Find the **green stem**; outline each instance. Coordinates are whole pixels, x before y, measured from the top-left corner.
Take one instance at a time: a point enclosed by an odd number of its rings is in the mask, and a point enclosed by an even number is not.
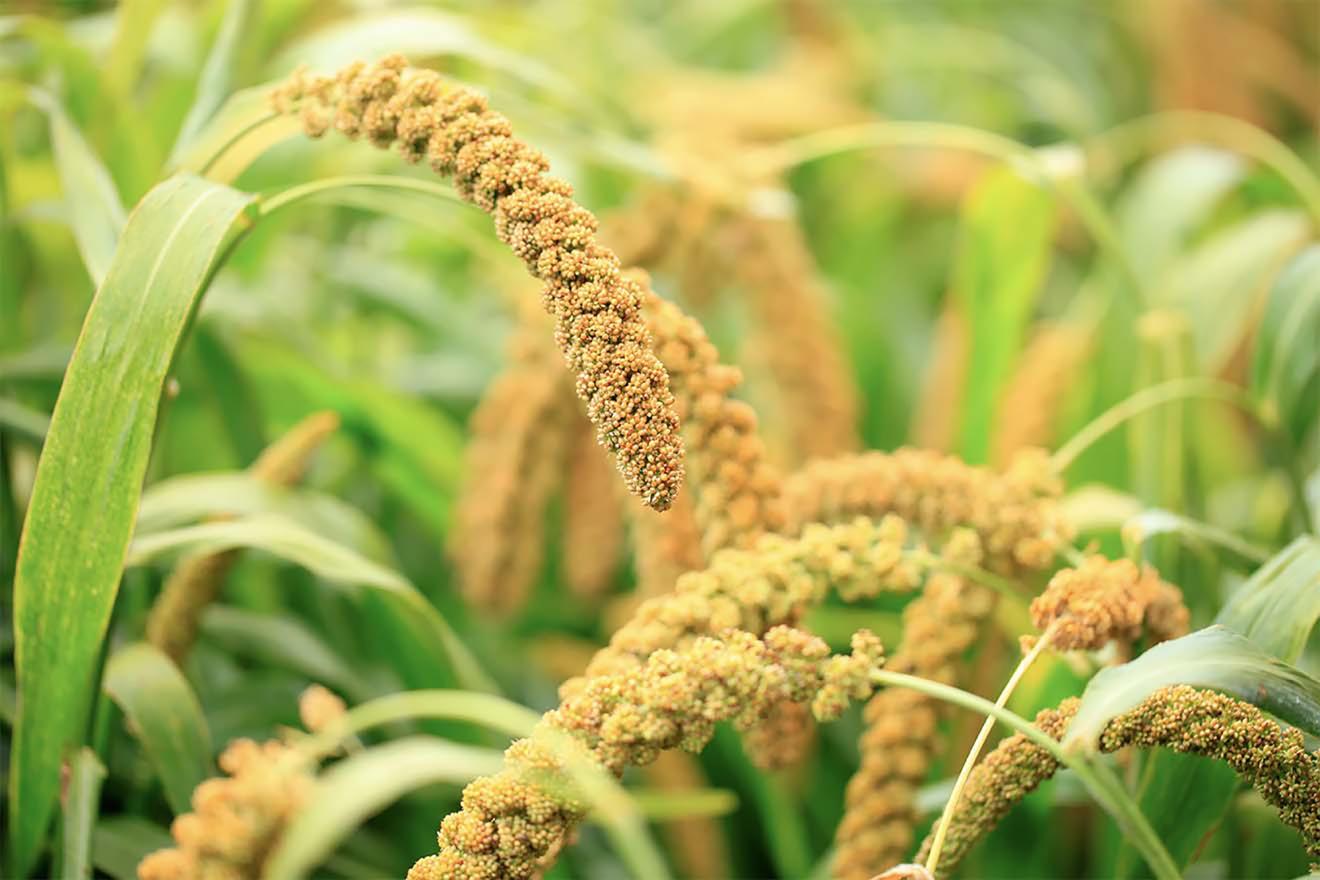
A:
[[[315,180],[262,196],[257,207],[258,217],[263,218],[281,209],[319,195],[339,189],[358,188],[377,188],[410,191],[461,203],[459,196],[447,185],[437,182],[404,176],[363,174],[339,176]]]
[[[1263,416],[1250,394],[1236,385],[1209,377],[1195,377],[1171,380],[1142,389],[1114,405],[1091,421],[1054,452],[1050,463],[1055,472],[1062,474],[1092,445],[1129,420],[1149,410],[1184,399],[1201,399],[1223,402],[1235,407],[1252,419],[1265,435],[1268,447],[1286,476],[1293,499],[1294,512],[1304,532],[1315,532],[1306,493],[1305,482],[1298,470],[1295,457],[1289,454],[1288,445],[1278,426]]]
[[[939,860],[946,836],[967,781],[994,725],[994,718],[987,716],[972,747],[968,753],[937,825],[931,849],[924,866],[932,877],[936,876]],[[994,705],[1003,708],[1025,674],[1048,646],[1055,632],[1052,626],[1038,639],[1033,647],[1022,659],[1009,678]]]
[[[1119,268],[1136,302],[1148,301],[1146,285],[1126,253],[1114,223],[1097,197],[1079,177],[1068,178],[1052,169],[1039,151],[1007,137],[972,127],[940,122],[892,120],[840,127],[793,138],[752,153],[748,158],[748,165],[767,174],[778,174],[796,165],[845,152],[878,147],[933,147],[977,153],[1016,168],[1050,187],[1069,203],[1100,249],[1106,252]]]
[[[988,700],[960,689],[914,676],[882,669],[872,673],[872,681],[880,685],[909,688],[936,699],[991,717],[1024,736],[1043,749],[1060,764],[1072,770],[1098,804],[1112,816],[1151,868],[1156,880],[1180,880],[1181,875],[1175,863],[1136,804],[1108,770],[1091,757],[1065,751],[1060,743],[1017,714]]]
[[[1153,141],[1172,138],[1209,142],[1252,158],[1274,170],[1295,190],[1316,226],[1320,227],[1320,177],[1287,145],[1263,129],[1237,118],[1206,111],[1182,110],[1150,115],[1123,123],[1092,139],[1085,146],[1088,167],[1108,165],[1115,171],[1146,153]]]
[[[1051,463],[1054,470],[1060,474],[1073,464],[1088,448],[1127,421],[1149,410],[1180,400],[1197,398],[1222,401],[1235,406],[1254,417],[1256,412],[1254,403],[1244,391],[1236,386],[1211,378],[1197,377],[1186,379],[1177,379],[1144,388],[1106,410],[1085,426],[1053,454]]]
[[[275,122],[282,118],[281,114],[271,111],[270,113],[259,118],[239,129],[225,141],[201,164],[196,173],[200,176],[204,176],[224,158],[229,150],[249,135],[267,125]]]

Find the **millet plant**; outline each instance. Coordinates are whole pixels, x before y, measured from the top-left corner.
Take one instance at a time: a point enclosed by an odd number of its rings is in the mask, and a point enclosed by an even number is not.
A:
[[[547,3],[447,9],[278,0],[23,5],[0,16],[0,700],[5,784],[3,876],[183,880],[600,878],[1291,877],[1320,870],[1320,536],[1320,150],[1320,7],[1290,2],[820,3]]]

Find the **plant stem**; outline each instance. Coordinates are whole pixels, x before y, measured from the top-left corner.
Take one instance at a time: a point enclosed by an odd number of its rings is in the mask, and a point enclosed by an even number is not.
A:
[[[312,181],[285,189],[262,197],[257,207],[258,217],[265,217],[280,209],[326,192],[350,188],[378,188],[413,191],[455,202],[463,202],[449,186],[437,182],[404,176],[386,175],[369,175],[363,174],[331,177]]]
[[[1243,389],[1213,378],[1197,377],[1171,380],[1142,389],[1114,405],[1087,424],[1053,454],[1051,463],[1054,470],[1060,474],[1073,464],[1090,446],[1127,421],[1149,410],[1183,399],[1196,398],[1222,401],[1236,406],[1255,418],[1256,412],[1254,404]]]
[[[935,876],[945,839],[966,783],[994,725],[994,717],[987,716],[967,756],[937,825],[931,849],[924,866],[931,875]],[[1004,708],[1024,675],[1048,646],[1056,630],[1051,626],[1037,641],[1030,651],[1024,656],[1006,683],[994,705]]]
[[[1180,880],[1181,875],[1175,863],[1136,804],[1111,775],[1106,777],[1101,766],[1088,756],[1066,752],[1060,743],[1020,716],[983,698],[954,687],[907,674],[882,669],[872,672],[872,681],[880,685],[910,688],[926,695],[994,718],[1027,738],[1050,754],[1058,763],[1071,769],[1097,803],[1113,817],[1145,859],[1157,880]]]
[[[1265,434],[1268,448],[1279,460],[1278,464],[1285,473],[1293,499],[1294,512],[1305,532],[1315,532],[1305,491],[1305,482],[1296,468],[1295,457],[1288,454],[1288,445],[1278,426],[1263,416],[1252,397],[1240,387],[1214,378],[1195,377],[1172,380],[1143,388],[1100,414],[1055,451],[1050,463],[1056,473],[1063,473],[1092,445],[1127,421],[1151,409],[1183,399],[1199,399],[1219,401],[1234,406],[1250,418]]]
[[[1292,149],[1268,132],[1252,124],[1230,116],[1206,111],[1181,110],[1154,114],[1125,122],[1097,136],[1084,145],[1090,166],[1108,163],[1115,171],[1142,155],[1155,139],[1176,137],[1180,140],[1209,142],[1252,158],[1276,171],[1297,193],[1315,225],[1320,228],[1320,179]]]
[[[1114,224],[1100,201],[1079,176],[1068,177],[1051,168],[1040,151],[1007,137],[972,127],[940,122],[891,120],[845,126],[805,135],[753,152],[748,158],[748,165],[768,174],[777,174],[793,166],[828,156],[860,149],[889,146],[935,147],[976,153],[1002,162],[1021,171],[1054,190],[1072,207],[1098,247],[1107,253],[1119,268],[1129,292],[1136,303],[1148,302],[1146,286],[1127,254]]]

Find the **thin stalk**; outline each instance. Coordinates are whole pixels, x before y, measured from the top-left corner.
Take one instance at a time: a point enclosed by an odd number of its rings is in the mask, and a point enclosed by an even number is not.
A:
[[[281,114],[272,111],[239,129],[216,149],[197,170],[197,175],[204,176],[225,157],[228,151],[250,134],[269,124],[281,119]]]
[[[1003,598],[1020,603],[1024,598],[1023,591],[1016,582],[976,566],[966,565],[949,560],[925,550],[911,550],[905,554],[916,563],[934,569],[941,569],[991,588]]]
[[[1242,389],[1225,382],[1211,378],[1197,377],[1171,380],[1142,389],[1103,412],[1080,430],[1053,454],[1051,463],[1054,470],[1060,474],[1073,464],[1088,448],[1127,421],[1154,408],[1185,399],[1200,399],[1217,400],[1231,404],[1256,418],[1255,404]]]
[[[1051,465],[1056,473],[1063,473],[1092,445],[1129,420],[1149,410],[1184,399],[1198,399],[1219,401],[1235,407],[1252,419],[1265,435],[1268,447],[1286,476],[1293,499],[1294,512],[1304,532],[1315,532],[1306,495],[1305,481],[1297,470],[1294,457],[1288,454],[1288,445],[1278,426],[1263,416],[1250,394],[1233,384],[1208,377],[1194,377],[1168,381],[1142,389],[1114,405],[1087,424],[1069,440],[1057,449],[1051,458]]]
[[[931,849],[924,867],[931,875],[935,876],[945,839],[965,786],[994,725],[994,718],[987,716],[970,751],[967,756],[937,826]],[[1003,708],[1028,670],[1048,646],[1055,633],[1053,624],[1037,641],[1030,651],[1024,656],[1006,683],[995,703],[998,707]]]
[[[263,196],[258,203],[257,212],[259,218],[263,218],[281,209],[327,192],[339,189],[358,188],[377,188],[410,191],[461,203],[459,196],[448,186],[438,182],[403,176],[363,174],[339,176],[315,180]]]
[[[1120,269],[1127,286],[1137,302],[1149,301],[1146,285],[1128,256],[1115,226],[1099,199],[1080,178],[1066,178],[1051,169],[1039,151],[1010,138],[972,127],[940,122],[894,120],[839,127],[794,138],[754,152],[749,158],[749,165],[764,173],[777,175],[796,165],[844,152],[877,147],[933,147],[970,152],[998,160],[1027,174],[1053,189],[1070,205],[1099,248],[1107,253]]]
[[[1320,228],[1320,177],[1286,144],[1261,128],[1237,118],[1207,111],[1181,110],[1150,115],[1123,123],[1093,138],[1085,146],[1089,166],[1109,163],[1115,171],[1147,152],[1152,141],[1172,137],[1211,143],[1249,157],[1271,168],[1295,190],[1315,225]]]
[[[1086,755],[1065,751],[1060,743],[1017,714],[988,700],[954,687],[907,674],[880,669],[871,673],[871,680],[878,685],[909,688],[936,699],[991,717],[1024,736],[1043,749],[1060,764],[1072,770],[1098,804],[1113,817],[1151,868],[1156,880],[1180,880],[1181,876],[1177,866],[1134,801],[1106,769]]]

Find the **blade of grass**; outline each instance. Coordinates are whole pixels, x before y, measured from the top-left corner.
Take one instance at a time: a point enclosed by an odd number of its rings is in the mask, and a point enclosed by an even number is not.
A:
[[[39,445],[43,442],[50,427],[50,418],[41,412],[11,399],[0,398],[0,429],[6,429],[16,436],[22,437]]]
[[[206,638],[218,644],[229,654],[258,660],[265,666],[290,669],[340,692],[352,702],[367,698],[371,688],[353,668],[328,644],[309,628],[295,619],[258,613],[222,605],[214,605],[206,610],[202,619],[202,631]]]
[[[62,386],[36,476],[18,557],[14,594],[16,669],[21,700],[12,753],[9,783],[10,874],[24,877],[31,868],[53,813],[62,755],[80,740],[91,701],[95,667],[108,623],[134,522],[165,376],[198,300],[226,252],[247,227],[248,195],[193,177],[181,175],[154,188],[130,216],[110,267],[89,311]]]
[[[28,90],[29,101],[48,115],[55,160],[60,176],[64,200],[69,210],[74,237],[93,283],[100,286],[104,280],[126,221],[124,208],[110,174],[54,96],[34,86]]]
[[[263,550],[296,563],[333,583],[371,588],[384,600],[420,644],[441,646],[440,655],[430,652],[441,666],[451,668],[463,687],[494,693],[497,687],[441,615],[402,574],[322,536],[283,516],[264,514],[229,521],[207,523],[140,537],[133,541],[126,561],[130,565],[142,564],[157,555],[173,551],[213,553],[240,547]]]
[[[210,733],[200,704],[190,685],[167,655],[147,643],[134,643],[112,654],[106,668],[104,688],[123,713],[129,729],[139,741],[163,785],[168,802],[176,814],[188,812],[193,791],[200,782],[214,774]]]
[[[137,866],[144,856],[152,852],[173,845],[173,840],[166,830],[140,817],[123,815],[100,819],[93,833],[92,854],[95,868],[118,880],[137,880]]]
[[[356,826],[406,793],[434,783],[465,784],[476,777],[496,774],[503,768],[503,757],[500,751],[457,744],[431,737],[419,736],[404,738],[361,751],[334,765],[318,778],[314,795],[285,831],[265,864],[263,876],[268,880],[297,880],[308,876]]]
[[[194,101],[182,123],[168,161],[173,166],[193,140],[222,104],[230,87],[231,74],[241,45],[240,41],[247,22],[253,10],[255,0],[229,0],[217,36],[200,74]]]

